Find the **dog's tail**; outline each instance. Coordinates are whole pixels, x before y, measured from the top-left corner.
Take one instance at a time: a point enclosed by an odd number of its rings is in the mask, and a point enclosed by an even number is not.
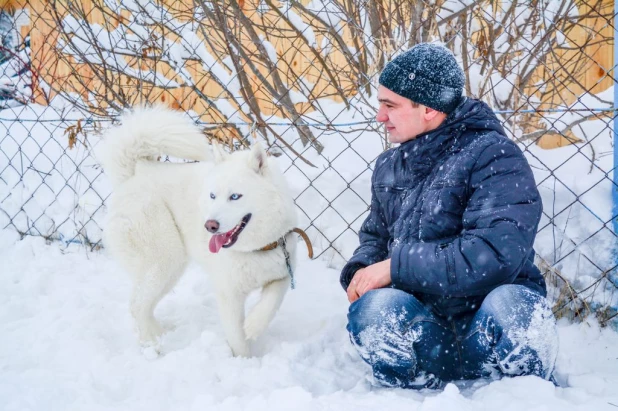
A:
[[[121,183],[135,174],[135,167],[139,159],[156,161],[158,156],[167,155],[184,159],[203,161],[212,159],[212,149],[206,137],[200,130],[189,118],[178,112],[159,105],[151,107],[137,107],[130,113],[122,116],[121,125],[108,129],[104,134],[102,140],[96,150],[96,157],[114,184]]]

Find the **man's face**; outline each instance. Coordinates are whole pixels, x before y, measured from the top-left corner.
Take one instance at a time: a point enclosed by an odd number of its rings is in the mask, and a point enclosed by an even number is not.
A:
[[[379,109],[375,119],[384,124],[388,133],[388,138],[391,143],[403,143],[413,139],[428,130],[428,121],[426,117],[427,107],[420,105],[414,107],[413,101],[401,96],[381,85],[379,85],[378,92]]]

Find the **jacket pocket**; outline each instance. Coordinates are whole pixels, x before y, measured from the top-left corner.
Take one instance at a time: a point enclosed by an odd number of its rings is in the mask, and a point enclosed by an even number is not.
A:
[[[455,263],[453,245],[452,243],[446,246],[445,245],[446,251],[445,255],[446,260],[447,276],[449,284],[453,285],[457,284],[457,279],[455,267]]]

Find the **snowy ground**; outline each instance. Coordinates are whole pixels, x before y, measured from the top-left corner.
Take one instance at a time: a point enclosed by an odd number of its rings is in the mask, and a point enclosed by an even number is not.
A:
[[[150,359],[138,348],[128,307],[130,281],[104,253],[89,253],[75,245],[64,251],[59,244],[46,245],[41,237],[28,237],[20,242],[12,231],[0,232],[0,410],[132,410],[378,410],[618,410],[618,332],[598,328],[594,322],[572,325],[561,323],[559,329],[561,344],[556,375],[565,388],[555,388],[552,384],[535,377],[451,384],[441,391],[411,391],[373,388],[367,381],[368,369],[357,356],[348,341],[345,329],[347,302],[338,282],[338,271],[326,268],[325,261],[302,261],[297,272],[297,289],[289,293],[276,319],[263,337],[255,343],[255,358],[233,358],[222,337],[208,280],[196,267],[191,267],[176,288],[158,307],[156,315],[169,331],[164,337],[162,357]]]

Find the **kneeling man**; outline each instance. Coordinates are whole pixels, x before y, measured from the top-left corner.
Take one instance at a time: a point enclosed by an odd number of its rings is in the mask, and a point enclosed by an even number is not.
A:
[[[410,388],[439,387],[445,381],[500,375],[536,375],[545,379],[551,379],[558,346],[555,320],[546,298],[545,282],[534,262],[533,244],[542,211],[542,204],[530,167],[518,146],[506,137],[504,129],[489,107],[481,101],[463,97],[464,74],[449,49],[433,44],[419,44],[389,62],[380,76],[378,121],[384,123],[391,142],[400,145],[383,153],[376,161],[372,179],[372,196],[370,212],[360,231],[360,245],[341,273],[341,281],[350,302],[348,332],[362,358],[372,367],[375,380],[382,385]]]

